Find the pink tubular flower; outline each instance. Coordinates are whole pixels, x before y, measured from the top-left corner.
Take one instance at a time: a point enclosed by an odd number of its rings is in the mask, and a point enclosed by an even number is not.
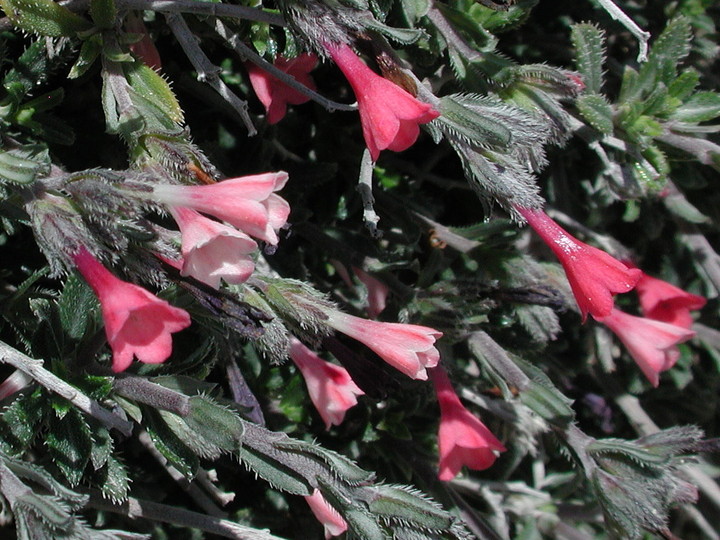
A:
[[[290,345],[290,357],[302,373],[312,401],[326,425],[326,429],[330,429],[331,425],[340,425],[344,419],[346,411],[357,404],[357,396],[364,395],[363,391],[356,385],[345,368],[327,362],[322,359],[298,340],[293,338]]]
[[[357,98],[364,138],[373,160],[377,160],[381,150],[387,149],[398,152],[409,148],[416,140],[419,134],[419,124],[424,124],[438,117],[439,113],[429,104],[421,102],[405,90],[374,72],[363,63],[347,44],[326,44],[326,49],[348,80]]]
[[[670,369],[676,362],[680,355],[677,345],[694,337],[695,332],[686,328],[651,319],[631,315],[614,308],[609,316],[598,319],[618,336],[646,377],[656,388],[659,383],[659,373]]]
[[[180,207],[171,207],[170,210],[180,229],[182,236],[181,252],[183,256],[181,275],[193,277],[215,288],[219,287],[221,278],[230,283],[237,284],[246,281],[254,271],[254,263],[249,254],[257,250],[257,244],[248,236],[234,228],[207,218],[191,209]]]
[[[334,536],[338,536],[347,530],[348,526],[346,522],[340,514],[327,502],[318,489],[315,489],[312,495],[304,497],[316,518],[324,527],[326,540]]]
[[[464,465],[474,470],[485,470],[495,462],[499,452],[507,450],[482,422],[465,408],[456,394],[444,369],[438,366],[430,371],[441,412],[441,417],[438,438],[440,460],[438,478],[442,481],[452,480],[459,472]]]
[[[276,124],[286,115],[287,104],[298,105],[310,101],[309,97],[292,88],[266,71],[252,63],[247,63],[246,67],[248,71],[251,84],[258,98],[265,108],[267,113],[268,124]],[[308,73],[317,66],[317,57],[313,54],[304,53],[290,60],[280,57],[275,58],[274,66],[287,74],[292,76],[301,84],[312,90],[316,89],[315,83]]]
[[[368,294],[367,301],[368,301],[367,312],[370,317],[375,318],[385,309],[388,295],[390,291],[388,286],[384,283],[371,275],[358,268],[353,267],[353,270],[358,278],[363,284],[367,290]]]
[[[169,357],[172,351],[171,333],[181,331],[191,324],[190,315],[185,311],[175,307],[138,286],[121,280],[112,274],[83,247],[73,257],[76,267],[98,297],[100,302],[108,341],[113,351],[113,371],[120,372],[130,366],[134,355],[143,363],[162,363]]]
[[[669,283],[643,273],[636,286],[636,291],[638,295],[643,313],[646,317],[689,329],[694,323],[689,311],[701,309],[706,303],[706,298],[689,293]]]
[[[442,333],[431,328],[418,325],[372,321],[356,317],[337,311],[329,311],[326,323],[332,328],[361,342],[376,353],[385,361],[403,373],[414,379],[427,380],[426,368],[435,367],[439,361],[439,352],[434,346],[435,341],[441,337]]]
[[[288,203],[274,192],[283,188],[289,177],[286,172],[274,172],[233,178],[209,185],[188,186],[184,185],[156,185],[153,189],[154,199],[171,207],[187,207],[213,216],[229,223],[245,233],[274,245],[278,243],[277,231],[286,223],[290,210]]]
[[[588,245],[576,239],[559,226],[543,210],[534,210],[515,206],[515,210],[523,216],[534,230],[550,248],[563,266],[563,267],[585,322],[588,312],[596,319],[608,316],[614,307],[613,294],[624,293],[632,290],[640,278],[641,271],[627,266],[603,251]]]

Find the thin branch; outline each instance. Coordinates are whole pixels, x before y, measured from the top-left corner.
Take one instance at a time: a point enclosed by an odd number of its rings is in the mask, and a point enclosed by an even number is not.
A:
[[[331,112],[338,110],[347,111],[357,111],[357,104],[343,104],[328,99],[318,93],[298,82],[295,78],[280,70],[271,63],[267,61],[245,44],[241,39],[220,20],[215,20],[215,30],[242,59],[249,61],[266,71],[287,85],[313,100]]]
[[[209,85],[227,102],[231,105],[241,118],[248,131],[249,136],[254,136],[257,132],[248,113],[248,104],[231,91],[219,77],[221,68],[212,64],[199,46],[197,38],[191,31],[182,16],[176,13],[165,13],[167,22],[186,55],[191,62],[197,73],[198,80]]]
[[[171,506],[131,497],[121,504],[114,504],[103,498],[101,494],[95,490],[89,490],[85,492],[90,496],[88,507],[120,514],[132,518],[142,518],[200,530],[223,537],[239,540],[284,540],[283,538],[273,535],[266,530],[250,528],[228,520],[210,516]]]
[[[615,20],[624,26],[639,42],[639,49],[637,57],[637,62],[643,62],[647,60],[648,47],[648,43],[651,36],[649,32],[643,30],[627,15],[616,5],[610,0],[597,0],[603,9]]]
[[[155,408],[165,410],[184,417],[190,414],[190,397],[160,385],[149,381],[145,378],[127,374],[117,375],[113,383],[113,387],[117,394],[122,396],[151,406]]]
[[[357,190],[360,194],[363,204],[363,218],[366,226],[374,238],[378,238],[382,234],[378,231],[377,224],[380,219],[374,209],[374,199],[372,191],[373,162],[369,150],[365,147],[362,157],[359,175]]]
[[[252,21],[263,22],[277,26],[286,26],[286,22],[280,14],[249,7],[234,4],[224,3],[199,2],[195,0],[117,0],[118,7],[122,9],[159,11],[165,13],[188,13],[192,14],[243,19]]]
[[[96,401],[87,396],[77,389],[44,368],[42,360],[33,359],[0,341],[0,362],[9,364],[27,374],[44,387],[66,399],[83,412],[95,418],[108,427],[116,429],[125,435],[130,436],[134,425],[120,416],[104,408]]]

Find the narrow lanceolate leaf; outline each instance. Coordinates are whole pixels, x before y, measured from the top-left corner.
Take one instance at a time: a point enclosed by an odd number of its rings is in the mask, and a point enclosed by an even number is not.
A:
[[[415,490],[404,486],[377,485],[366,489],[374,494],[367,505],[372,513],[391,520],[401,520],[406,523],[412,523],[419,529],[442,531],[449,529],[454,521],[452,517],[437,504],[427,499]]]
[[[677,78],[668,85],[668,92],[670,96],[683,101],[691,95],[699,83],[700,79],[700,74],[694,69],[688,69],[680,73]]]
[[[33,182],[38,175],[49,171],[49,156],[47,148],[41,145],[28,145],[16,149],[4,151],[0,149],[0,183],[7,182],[21,184],[28,184]]]
[[[720,116],[720,94],[709,91],[696,93],[688,101],[675,110],[670,117],[671,119],[683,122],[694,123],[708,121],[712,120]]]
[[[183,112],[169,84],[164,78],[151,68],[138,60],[124,66],[124,72],[131,88],[141,96],[164,112],[172,121],[178,124],[183,123]]]
[[[96,34],[83,41],[77,59],[68,74],[68,78],[73,79],[82,76],[92,65],[99,56],[102,49],[102,39],[100,34]]]
[[[83,337],[88,325],[92,318],[93,311],[97,304],[97,300],[91,288],[82,280],[75,275],[71,274],[68,278],[62,293],[57,303],[60,320],[64,329],[70,338],[78,340]]]
[[[238,451],[244,430],[242,422],[236,413],[216,403],[211,399],[205,396],[195,396],[190,398],[191,407],[190,414],[183,419],[188,426],[192,430],[205,440],[227,452]]]
[[[676,65],[688,55],[690,51],[690,44],[692,33],[689,21],[683,17],[679,17],[670,21],[663,31],[653,44],[650,51],[648,62],[658,64],[664,59],[671,61]]]
[[[123,464],[114,457],[110,455],[101,473],[99,482],[101,491],[104,497],[108,498],[117,504],[123,502],[128,497],[130,480],[128,476],[127,471]]]
[[[91,23],[52,0],[0,0],[0,5],[13,24],[24,31],[50,37],[73,37],[77,32],[89,29]]]
[[[239,457],[243,464],[250,470],[269,483],[275,489],[279,489],[288,493],[305,496],[311,494],[313,489],[301,473],[290,468],[281,462],[275,459],[272,456],[258,450],[244,446],[239,450]]]
[[[461,96],[447,96],[441,99],[440,106],[441,117],[438,119],[457,136],[462,138],[466,142],[476,145],[485,146],[506,147],[512,142],[512,135],[510,129],[475,110],[462,104],[462,99],[469,99]],[[478,103],[478,106],[483,106],[483,103]]]
[[[579,97],[575,102],[578,109],[586,121],[594,128],[604,134],[611,134],[613,131],[613,111],[611,106],[603,96],[598,94],[587,94]]]
[[[363,21],[365,27],[378,32],[390,39],[400,44],[407,45],[417,42],[418,40],[427,35],[424,30],[418,29],[397,28],[388,26],[380,22],[373,18],[368,18]]]
[[[594,456],[599,456],[601,455],[610,457],[615,456],[635,463],[641,467],[662,465],[668,461],[667,456],[647,450],[634,442],[618,439],[602,439],[593,442],[588,445],[586,449],[589,455]]]
[[[565,426],[574,419],[575,414],[571,406],[572,401],[559,391],[546,374],[535,366],[516,358],[516,362],[519,366],[531,380],[529,388],[519,394],[521,402],[531,409],[541,417],[554,425]]]
[[[576,51],[576,59],[577,69],[582,75],[587,91],[591,93],[599,94],[601,90],[603,79],[602,67],[605,59],[604,42],[604,36],[602,31],[593,25],[583,23],[572,26],[572,41]]]

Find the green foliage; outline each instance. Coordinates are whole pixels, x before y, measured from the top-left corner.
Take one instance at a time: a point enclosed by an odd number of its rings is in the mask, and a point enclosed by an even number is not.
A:
[[[303,498],[319,493],[347,525],[346,539],[642,538],[650,534],[696,540],[719,527],[715,471],[696,455],[717,451],[720,272],[717,175],[720,166],[716,6],[708,0],[683,0],[664,4],[615,2],[642,31],[623,19],[611,21],[605,3],[542,4],[535,0],[188,2],[168,0],[159,12],[112,0],[62,3],[45,0],[0,0],[8,22],[0,38],[0,498],[1,534],[23,538],[128,538],[229,535],[257,538],[321,538],[324,532]],[[561,252],[577,263],[574,237],[709,301],[690,309],[695,335],[682,345],[620,345],[596,316],[582,324],[565,271],[530,228],[521,227],[524,209],[544,210],[567,231]],[[265,187],[261,176],[249,179],[244,192],[224,195],[213,206],[233,203],[241,221],[272,229],[280,239],[275,246],[226,221],[211,250],[190,263],[192,243],[177,211],[205,196],[198,193],[166,204],[155,189],[212,186],[223,178],[283,170],[290,176],[286,186]],[[142,288],[192,317],[188,329],[160,332],[164,308],[134,310],[147,296],[132,287],[108,301],[92,277],[75,270],[84,249],[116,279]],[[321,400],[334,396],[329,374],[314,381],[291,351],[295,338],[350,376],[362,393],[356,405],[339,413]],[[348,43],[366,67],[407,91],[374,97],[375,78],[351,87],[326,51],[331,42]],[[437,431],[448,424],[447,400],[454,391],[465,410],[503,445],[492,447],[485,432],[466,434],[460,421],[453,455]],[[225,274],[217,288],[203,282],[200,268],[237,254],[239,237],[249,248],[241,263],[254,271],[244,282]],[[415,139],[413,119],[389,117],[412,96],[439,114]],[[363,138],[392,138],[396,126],[413,145],[389,141],[375,163],[363,151]],[[615,295],[616,308],[650,318],[650,310],[632,293]],[[333,332],[331,316],[339,310],[357,317],[354,337]],[[247,69],[258,53],[279,67],[267,81]],[[284,62],[307,51],[321,60],[309,75]],[[389,108],[377,117],[353,105],[364,93]],[[110,369],[123,344],[133,349],[133,362],[122,374]],[[671,509],[697,500],[697,487],[711,495],[694,511],[676,515]],[[287,100],[282,121],[269,124],[270,98]],[[437,476],[455,456],[462,471],[450,482]],[[650,36],[648,59],[637,61],[634,52],[646,29]],[[660,386],[654,389],[634,364],[659,372]],[[416,381],[395,368],[423,361]],[[439,368],[447,371],[453,388],[440,389]],[[208,206],[203,227],[221,227]],[[169,341],[160,347],[151,337],[159,332]]]

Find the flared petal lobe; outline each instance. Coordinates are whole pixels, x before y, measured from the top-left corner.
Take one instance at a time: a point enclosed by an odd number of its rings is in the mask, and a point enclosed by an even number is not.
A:
[[[254,270],[254,262],[250,254],[257,250],[257,244],[252,239],[237,229],[207,218],[192,210],[181,207],[174,207],[170,209],[181,231],[181,252],[183,257],[181,275],[193,277],[214,288],[219,288],[221,278],[232,285],[242,283],[248,279]]]
[[[497,458],[499,453],[506,450],[502,444],[482,422],[463,406],[454,390],[444,369],[439,367],[431,370],[431,375],[441,412],[440,425],[438,435],[439,459],[439,471],[438,478],[443,481],[452,480],[464,466],[474,470],[483,470],[491,466]]]
[[[251,84],[258,98],[265,108],[267,115],[268,124],[276,124],[285,116],[288,104],[297,105],[310,101],[309,97],[296,90],[261,68],[251,63],[247,63],[246,66],[248,71]],[[306,53],[289,60],[282,57],[277,57],[274,63],[275,67],[287,74],[292,76],[300,83],[312,90],[316,89],[315,83],[309,74],[316,66],[318,61],[315,55]]]
[[[346,44],[326,44],[327,51],[344,74],[351,86],[357,99],[364,138],[373,160],[377,160],[381,151],[387,149],[398,152],[405,150],[415,143],[419,134],[419,125],[430,122],[440,114],[429,104],[420,101],[402,88],[372,71]]]
[[[192,322],[187,311],[172,306],[139,286],[120,280],[111,273],[84,248],[77,252],[73,258],[78,270],[94,291],[100,301],[107,339],[113,352],[113,371],[118,372],[125,370],[131,363],[134,356],[143,363],[162,363],[169,357],[172,351],[171,334],[187,328]]]
[[[694,337],[695,332],[686,328],[647,318],[634,316],[617,309],[613,309],[610,315],[599,320],[614,332],[626,348],[648,380],[655,386],[659,386],[659,374],[674,366],[680,355],[677,345]]]
[[[365,394],[354,382],[345,368],[327,362],[321,358],[298,340],[293,338],[290,347],[290,357],[300,370],[306,383],[311,400],[325,423],[327,430],[333,425],[340,425],[344,419],[347,410],[356,405],[358,396]]]
[[[589,313],[596,319],[608,316],[614,307],[614,295],[632,290],[640,278],[641,270],[634,268],[630,268],[605,252],[579,241],[563,229],[541,210],[534,210],[516,206],[515,208],[554,253],[563,267],[584,321]]]
[[[403,373],[414,379],[427,380],[426,368],[435,367],[439,361],[439,352],[434,345],[435,341],[441,337],[443,333],[428,327],[409,324],[378,322],[359,318],[340,312],[328,312],[327,324],[336,330],[353,338],[363,343],[389,364]]]
[[[275,246],[278,242],[277,231],[285,225],[290,212],[290,207],[286,201],[274,193],[283,188],[289,177],[286,172],[274,172],[228,179],[214,184],[193,186],[179,185],[156,185],[153,190],[153,199],[171,207],[186,207],[213,216],[230,224],[246,234],[265,241]]]
[[[686,328],[691,328],[693,321],[690,311],[702,309],[707,301],[704,297],[689,293],[669,283],[643,273],[636,286],[636,291],[638,295],[643,313],[646,317]]]

